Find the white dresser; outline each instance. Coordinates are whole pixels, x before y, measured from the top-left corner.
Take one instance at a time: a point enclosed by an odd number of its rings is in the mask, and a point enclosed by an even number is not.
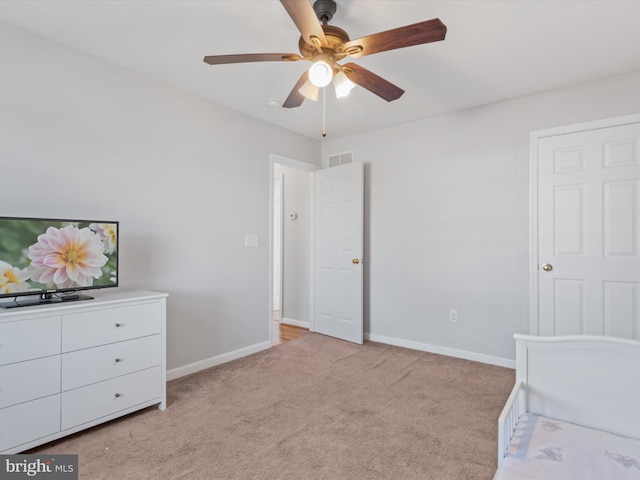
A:
[[[98,293],[93,300],[0,310],[0,454],[16,453],[155,404],[163,411],[166,406],[166,294],[154,292],[118,292],[112,293]]]

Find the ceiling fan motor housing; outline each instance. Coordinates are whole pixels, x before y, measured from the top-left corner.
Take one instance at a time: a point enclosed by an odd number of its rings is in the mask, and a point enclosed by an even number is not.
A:
[[[322,27],[327,42],[326,46],[322,46],[322,51],[333,55],[335,61],[339,61],[347,54],[344,48],[344,44],[350,41],[348,34],[340,28],[332,25],[323,24]],[[299,49],[302,56],[307,59],[312,59],[319,53],[316,47],[305,42],[302,36],[299,41]]]
[[[314,4],[313,3],[313,8],[316,14],[318,19],[321,23],[328,22],[331,20],[337,9],[337,6],[334,0],[316,0]]]
[[[321,24],[326,40],[326,44],[321,47],[322,53],[331,55],[334,62],[341,61],[346,55],[357,56],[364,50],[361,45],[352,45],[347,48],[344,45],[350,41],[349,36],[346,31],[338,27],[328,24],[337,10],[337,6],[334,0],[316,0],[313,5],[313,9]],[[299,43],[299,50],[303,58],[309,60],[313,60],[319,53],[318,46],[307,44],[301,36]]]

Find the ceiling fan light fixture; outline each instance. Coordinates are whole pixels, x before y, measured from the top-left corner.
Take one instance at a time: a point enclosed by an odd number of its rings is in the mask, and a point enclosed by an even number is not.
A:
[[[331,60],[328,55],[320,55],[316,61],[312,65],[309,70],[309,79],[313,85],[320,87],[324,87],[330,83],[333,77],[333,68]]]
[[[336,98],[342,98],[348,96],[349,92],[357,85],[347,78],[343,71],[339,71],[333,78],[333,83],[336,95]]]
[[[299,93],[304,96],[307,100],[317,101],[319,92],[319,87],[311,83],[308,79],[298,90]]]

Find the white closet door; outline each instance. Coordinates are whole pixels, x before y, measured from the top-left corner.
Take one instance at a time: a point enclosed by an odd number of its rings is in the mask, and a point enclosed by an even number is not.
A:
[[[538,316],[532,327],[533,333],[541,335],[596,334],[639,339],[640,323],[640,123],[625,124],[537,138],[537,190],[537,269],[533,278],[537,283],[538,298],[531,298],[537,305]]]

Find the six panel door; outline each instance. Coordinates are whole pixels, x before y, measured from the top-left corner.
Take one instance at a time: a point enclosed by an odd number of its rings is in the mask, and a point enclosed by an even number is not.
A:
[[[547,137],[538,139],[538,335],[591,334],[640,339],[639,305],[640,297],[640,202],[639,198],[640,176],[640,123],[622,125]]]

